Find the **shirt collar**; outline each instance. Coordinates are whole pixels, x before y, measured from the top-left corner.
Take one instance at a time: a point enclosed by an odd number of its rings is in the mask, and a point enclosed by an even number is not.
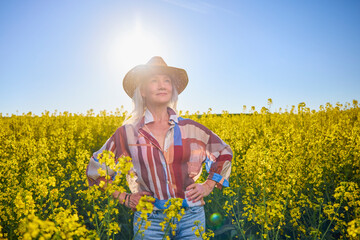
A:
[[[173,122],[178,123],[178,117],[176,113],[172,108],[168,107],[167,110],[167,111],[169,115],[169,121],[171,125]],[[153,122],[154,120],[152,113],[147,109],[146,109],[144,117],[144,124],[147,124]]]
[[[154,118],[151,112],[147,109],[146,110],[144,116],[139,122],[137,125],[137,130],[141,128],[146,124],[153,122],[154,122]],[[167,111],[169,115],[169,123],[172,125],[176,123],[177,125],[178,121],[178,116],[174,110],[168,106]]]

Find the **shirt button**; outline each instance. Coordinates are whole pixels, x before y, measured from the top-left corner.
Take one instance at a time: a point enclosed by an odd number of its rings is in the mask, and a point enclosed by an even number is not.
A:
[[[168,184],[170,184],[170,181],[167,181]]]

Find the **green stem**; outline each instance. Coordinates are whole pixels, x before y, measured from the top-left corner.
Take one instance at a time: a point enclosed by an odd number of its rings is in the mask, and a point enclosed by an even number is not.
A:
[[[97,214],[95,212],[95,200],[93,200],[93,207],[95,216],[94,217],[96,226],[96,230],[97,234],[101,240],[101,233],[99,227],[98,219],[97,218]]]
[[[319,234],[321,223],[322,225],[321,218],[321,206],[320,204],[319,216],[319,220],[318,218],[319,223],[317,229],[317,231],[316,236],[315,234],[313,239],[315,240],[315,239],[317,235],[318,232]]]
[[[50,205],[52,210],[52,214],[54,214],[54,208],[53,203],[50,197]],[[58,225],[56,221],[55,222],[55,218],[53,219],[56,227],[58,227]],[[58,237],[56,235],[60,234],[59,233],[55,233],[55,237]]]
[[[246,238],[243,231],[242,232],[242,228],[241,226],[238,218],[235,211],[233,204],[233,202],[230,196],[229,197],[231,204],[234,215],[237,225],[238,228],[240,232],[244,239],[245,240]]]
[[[197,226],[196,224],[197,228],[199,231],[201,238],[202,239],[204,240],[203,236],[202,238],[202,233],[201,228],[200,230],[198,223]]]
[[[283,217],[288,203],[288,198],[289,200],[288,194],[287,196],[284,208],[282,212]],[[279,225],[278,229],[276,233],[275,240],[279,239],[278,238],[280,228],[281,224],[281,220],[279,223]]]
[[[142,218],[141,221],[138,227],[138,229],[136,233],[134,235],[132,239],[132,240],[136,239],[135,238],[138,234],[141,229],[142,225],[144,221]]]
[[[174,220],[172,219],[170,219],[170,220],[165,230],[166,230],[164,233],[164,235],[162,239],[163,240],[167,237],[166,236],[170,229],[170,221]]]
[[[105,220],[106,227],[109,227],[110,213],[111,213],[110,208],[110,198],[108,195],[107,200],[107,210],[105,214],[104,220]],[[109,240],[110,235],[109,232],[109,228],[108,231],[106,235],[107,235],[107,239]]]
[[[327,228],[324,234],[323,233],[323,237],[320,239],[323,240],[326,235],[326,234],[328,231],[333,222],[334,219],[332,219]],[[345,196],[342,196],[339,207],[338,208],[335,214],[337,214],[339,210],[341,207],[342,201],[343,203],[343,197]]]
[[[265,182],[263,189],[264,189],[263,192],[263,201],[265,213],[265,221],[263,225],[262,226],[262,237],[261,237],[263,240],[264,227],[265,229],[266,235],[268,234],[267,228],[265,228],[265,225],[267,222],[267,214],[266,199],[266,181],[263,180],[263,184]]]

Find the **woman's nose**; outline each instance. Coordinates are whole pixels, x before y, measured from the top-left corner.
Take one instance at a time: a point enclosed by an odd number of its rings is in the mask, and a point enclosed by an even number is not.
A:
[[[160,80],[159,82],[158,80],[158,88],[161,89],[165,88],[165,81]]]

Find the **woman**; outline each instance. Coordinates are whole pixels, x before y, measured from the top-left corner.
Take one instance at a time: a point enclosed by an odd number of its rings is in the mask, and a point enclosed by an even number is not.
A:
[[[180,118],[176,113],[176,106],[178,95],[186,88],[188,81],[188,76],[184,69],[169,67],[161,57],[153,57],[147,64],[136,66],[127,73],[123,81],[123,86],[125,91],[134,102],[134,109],[130,117],[124,123],[109,139],[101,149],[93,154],[87,170],[87,174],[90,185],[98,184],[102,179],[96,170],[101,166],[97,160],[98,155],[105,150],[113,151],[116,159],[123,156],[131,156],[133,164],[133,178],[128,175],[127,179],[131,193],[122,193],[116,192],[112,195],[128,207],[135,209],[142,195],[152,195],[155,199],[153,212],[148,218],[152,225],[144,233],[144,239],[162,239],[164,234],[159,223],[163,221],[165,216],[163,210],[168,199],[173,198],[181,198],[186,212],[177,224],[176,239],[197,239],[192,229],[195,220],[199,220],[205,229],[204,198],[210,194],[215,186],[219,188],[230,186],[228,181],[231,169],[232,152],[229,146],[222,141],[218,136],[202,125],[192,120]],[[209,174],[207,180],[203,183],[194,183],[199,177],[204,163]],[[141,213],[135,212],[134,223]],[[134,225],[134,234],[138,231],[137,226]]]

